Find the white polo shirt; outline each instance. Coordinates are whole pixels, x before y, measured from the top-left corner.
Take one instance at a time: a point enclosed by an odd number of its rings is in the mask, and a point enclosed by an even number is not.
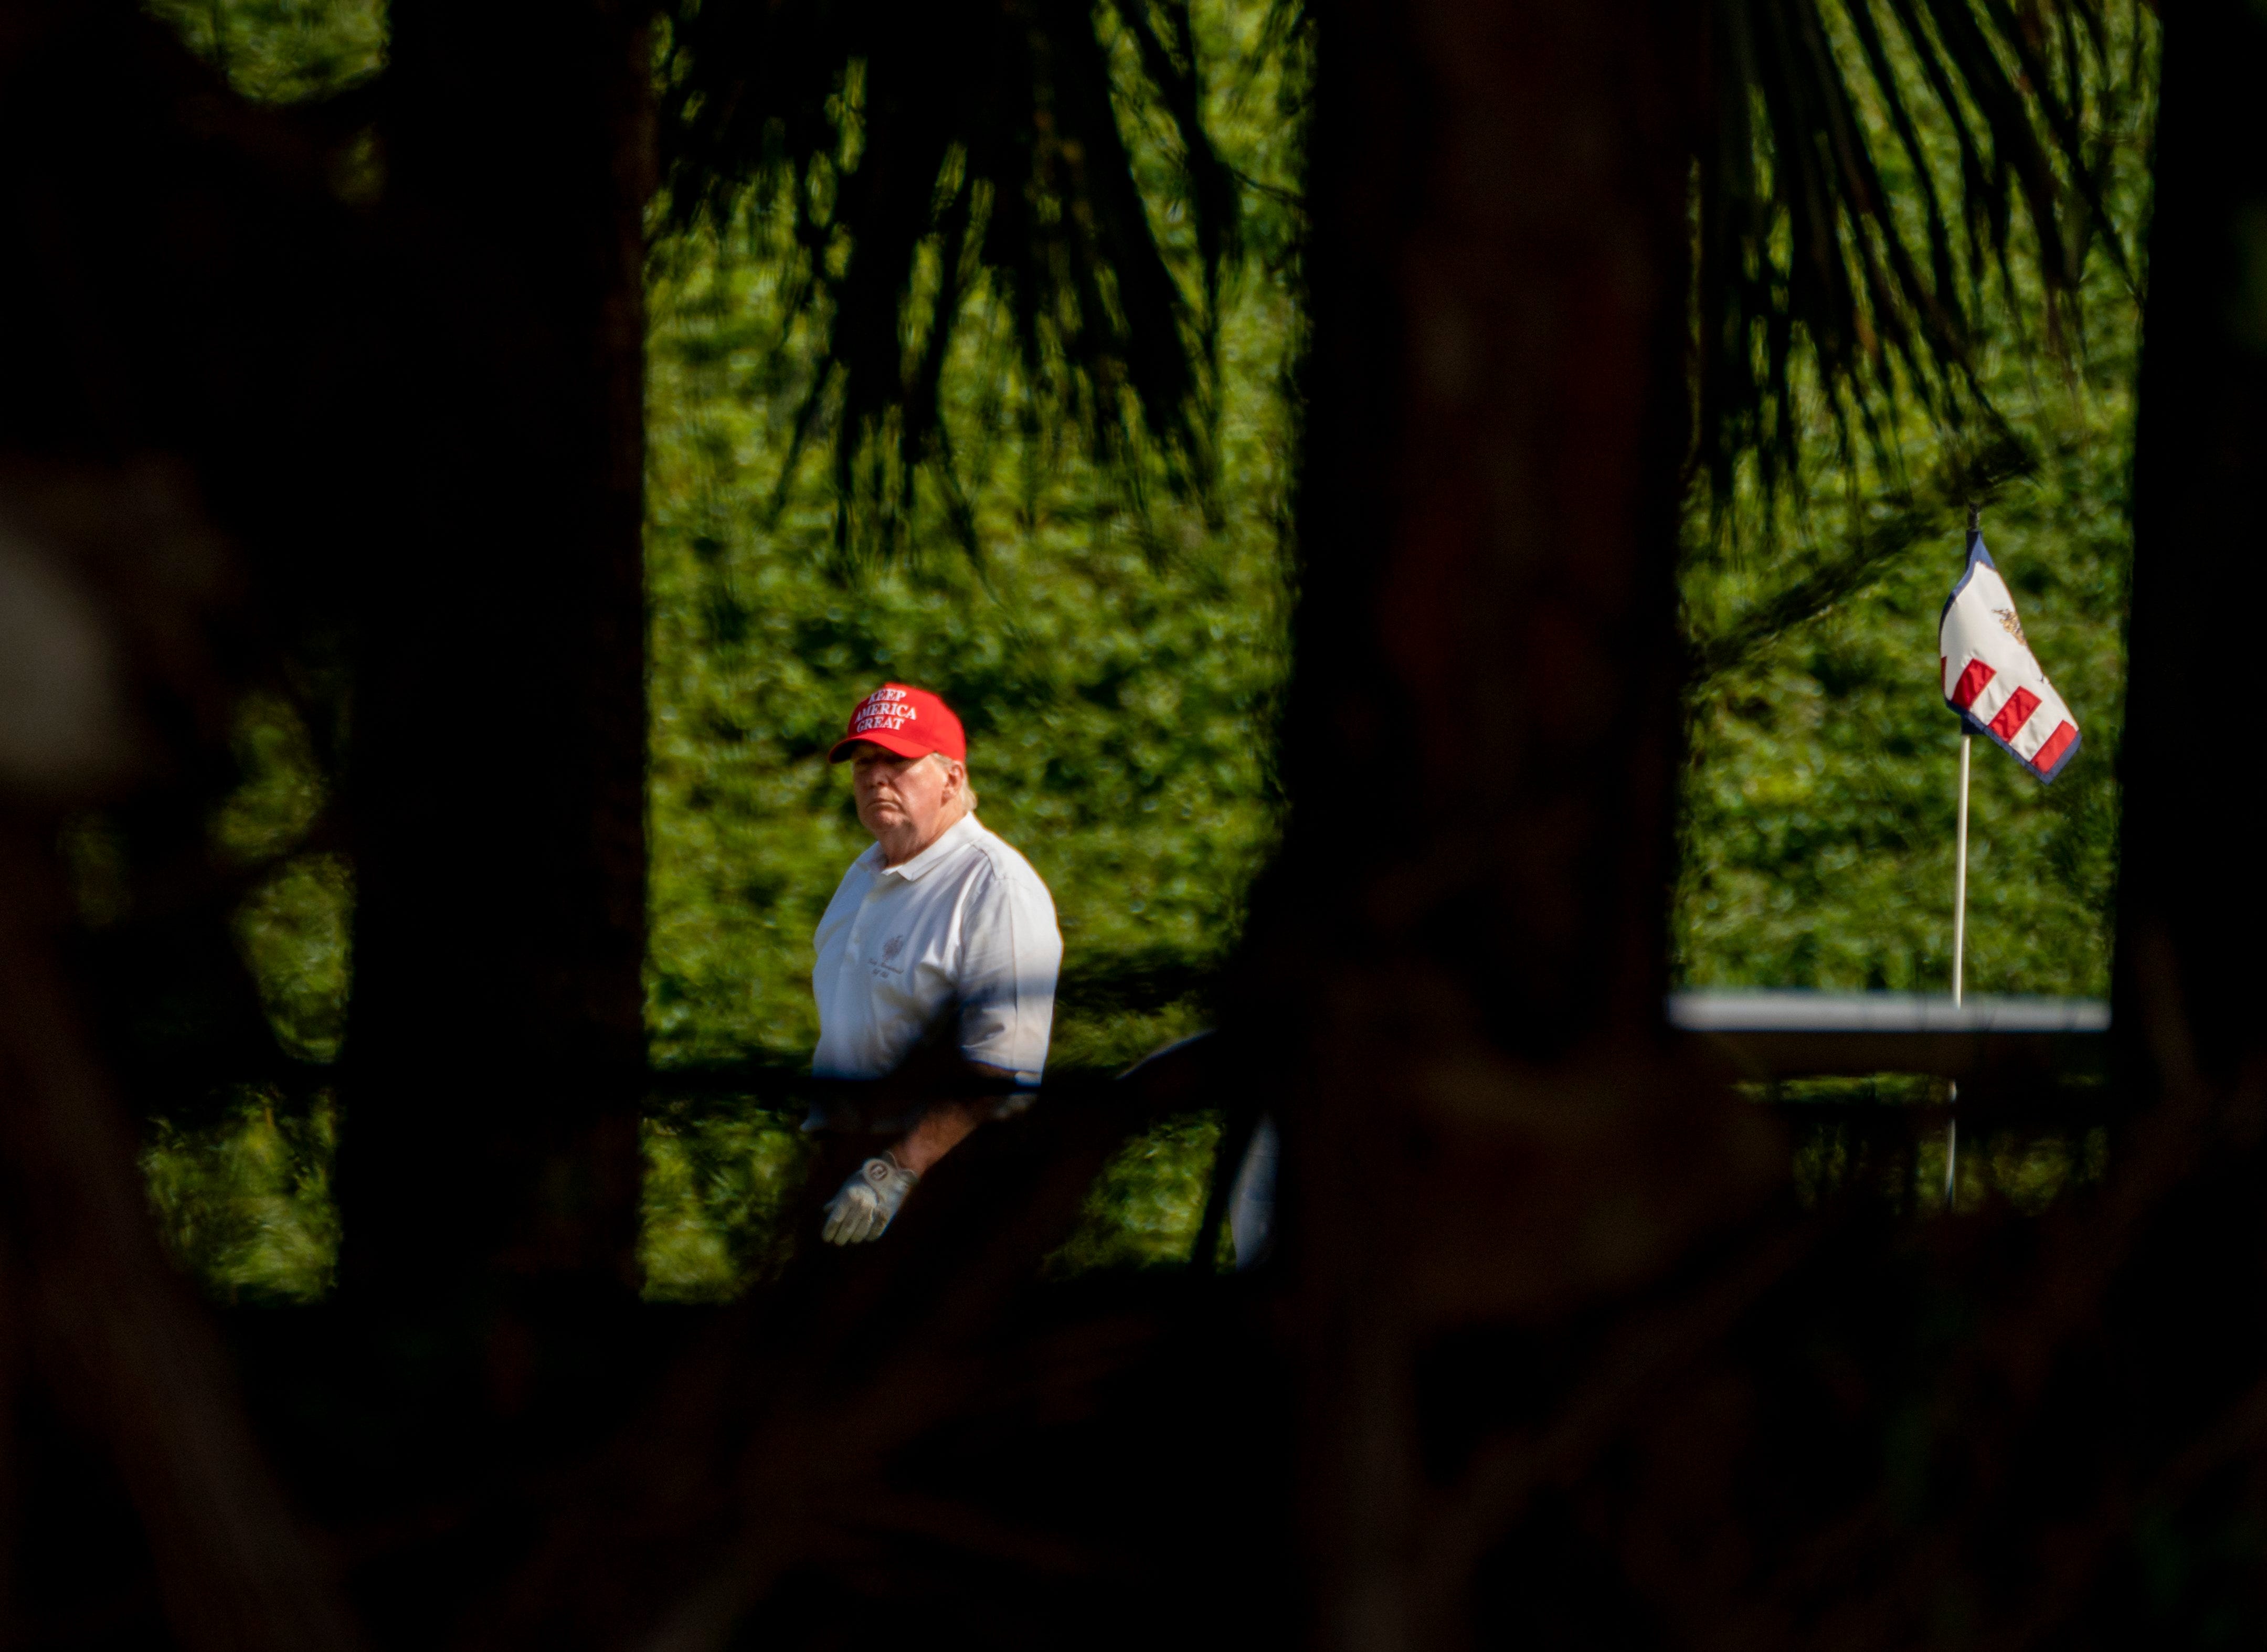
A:
[[[1014,1072],[1019,1083],[1036,1084],[1045,1066],[1062,947],[1050,892],[1025,858],[971,815],[956,823],[925,850],[899,866],[885,869],[878,843],[854,861],[817,927],[813,988],[822,1025],[811,1069],[819,1077],[871,1079],[895,1069],[937,1017],[958,1003],[960,1050],[966,1059]]]

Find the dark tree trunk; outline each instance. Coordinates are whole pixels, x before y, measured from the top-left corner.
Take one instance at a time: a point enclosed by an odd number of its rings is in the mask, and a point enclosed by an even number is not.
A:
[[[135,1584],[154,1581],[173,1643],[195,1652],[350,1648],[359,1641],[321,1562],[256,1449],[220,1339],[150,1230],[129,1120],[113,1097],[79,1020],[62,962],[53,815],[0,802],[0,1630],[11,1645],[56,1645],[99,1612],[114,1636],[154,1634]],[[112,1476],[141,1529],[99,1524]],[[44,1390],[48,1419],[22,1391],[34,1375]],[[93,1448],[85,1462],[70,1454],[82,1439]]]
[[[1302,806],[1288,850],[1295,873],[1341,863],[1331,926],[1424,957],[1469,984],[1479,1031],[1505,1052],[1546,1062],[1598,1042],[1646,1038],[1659,1023],[1677,725],[1674,564],[1686,421],[1683,378],[1689,57],[1674,8],[1439,4],[1411,8],[1334,7],[1327,22],[1316,163],[1315,347],[1300,532],[1306,558],[1288,761]],[[1371,899],[1382,880],[1398,889],[1386,912]],[[1370,788],[1370,807],[1332,806]]]
[[[2267,776],[2250,755],[2242,715],[2256,694],[2257,631],[2267,606],[2267,261],[2263,261],[2262,213],[2267,211],[2267,147],[2260,134],[2256,92],[2267,72],[2267,15],[2234,0],[2181,0],[2164,8],[2164,55],[2139,399],[2129,694],[2124,747],[2117,1021],[2136,1077],[2158,1085],[2258,1086],[2267,1076],[2267,875],[2247,837],[2267,807]]]
[[[373,210],[336,198],[333,126],[363,118],[368,94],[319,112],[253,109],[130,4],[0,6],[0,124],[18,137],[0,171],[0,289],[23,319],[0,353],[0,527],[58,546],[113,621],[145,727],[136,792],[118,809],[143,885],[127,921],[79,948],[77,988],[146,1105],[176,1107],[201,1087],[267,1076],[278,1063],[228,936],[238,887],[209,851],[209,810],[233,782],[225,743],[236,692],[324,664],[342,614],[356,635],[349,789],[360,895],[342,1176],[347,1312],[247,1314],[231,1327],[265,1436],[294,1493],[361,1531],[418,1504],[365,1582],[371,1619],[419,1646],[510,1563],[514,1489],[605,1431],[616,1379],[656,1341],[620,1333],[633,1297],[642,935],[642,217],[649,173],[648,13],[635,5],[398,3],[383,98],[386,189]],[[230,1364],[159,1253],[137,1192],[131,1137],[90,1064],[30,886],[53,871],[9,798],[0,799],[0,961],[10,979],[0,1054],[0,1390],[71,1421],[32,1421],[26,1457],[0,1417],[0,1475],[61,1565],[18,1542],[28,1526],[0,1501],[0,1641],[11,1639],[9,1567],[39,1573],[16,1597],[115,1637],[148,1619],[121,1508],[139,1517],[167,1613],[186,1645],[325,1645],[349,1635],[234,1412]]]
[[[645,10],[627,0],[550,5],[401,0],[394,6],[384,146],[387,205],[404,257],[396,413],[402,494],[375,502],[390,533],[370,569],[362,613],[352,779],[359,879],[350,1089],[341,1165],[345,1284],[349,1292],[462,1289],[473,1278],[620,1296],[632,1289],[637,1168],[635,1105],[642,1061],[643,812],[642,216],[649,185],[649,50]]]
[[[1286,1127],[1286,1205],[1304,1397],[1307,1539],[1320,1645],[1439,1644],[1453,1637],[1463,1584],[1453,1534],[1426,1529],[1419,1430],[1424,1352],[1455,1327],[1484,1319],[1537,1323],[1654,1271],[1712,1215],[1747,1197],[1767,1164],[1738,1120],[1673,1071],[1661,1030],[1679,722],[1675,558],[1686,426],[1687,181],[1698,32],[1686,9],[1639,0],[1590,5],[1347,2],[1323,9],[1313,183],[1313,355],[1298,528],[1304,567],[1286,755],[1295,812],[1282,862],[1255,904],[1247,1012],[1296,1053]]]

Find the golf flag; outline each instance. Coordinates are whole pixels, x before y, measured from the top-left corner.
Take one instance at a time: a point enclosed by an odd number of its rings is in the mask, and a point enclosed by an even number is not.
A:
[[[1986,550],[1980,532],[1970,528],[1967,566],[1944,606],[1940,626],[1941,677],[1946,700],[1971,733],[1989,736],[2043,781],[2052,781],[2080,747],[2080,731],[2028,646],[2009,590]]]

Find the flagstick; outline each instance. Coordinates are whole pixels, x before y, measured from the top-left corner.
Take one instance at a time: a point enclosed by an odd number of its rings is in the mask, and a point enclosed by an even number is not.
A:
[[[1955,903],[1952,970],[1952,999],[1955,1009],[1963,1003],[1964,985],[1964,940],[1972,737],[1963,732],[1960,748],[1955,859]],[[1945,1203],[1948,1213],[1953,1208],[1956,1190],[1957,1116],[1948,1120]],[[1956,1105],[1958,1083],[1955,1080],[1948,1085],[1948,1100]]]
[[[1972,737],[1963,732],[1961,739],[1956,832],[1955,905],[1952,970],[1952,998],[1955,1008],[1963,1004],[1964,980],[1964,937]]]

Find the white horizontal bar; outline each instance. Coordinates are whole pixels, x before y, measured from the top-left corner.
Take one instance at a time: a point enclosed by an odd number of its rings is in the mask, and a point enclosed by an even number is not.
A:
[[[1691,991],[1669,994],[1667,1001],[1668,1018],[1675,1027],[1698,1032],[1897,1032],[2091,1033],[2105,1032],[2110,1025],[2110,1004],[2099,999],[1974,995],[1956,1007],[1948,995],[1882,992],[1850,993],[1759,989]]]

